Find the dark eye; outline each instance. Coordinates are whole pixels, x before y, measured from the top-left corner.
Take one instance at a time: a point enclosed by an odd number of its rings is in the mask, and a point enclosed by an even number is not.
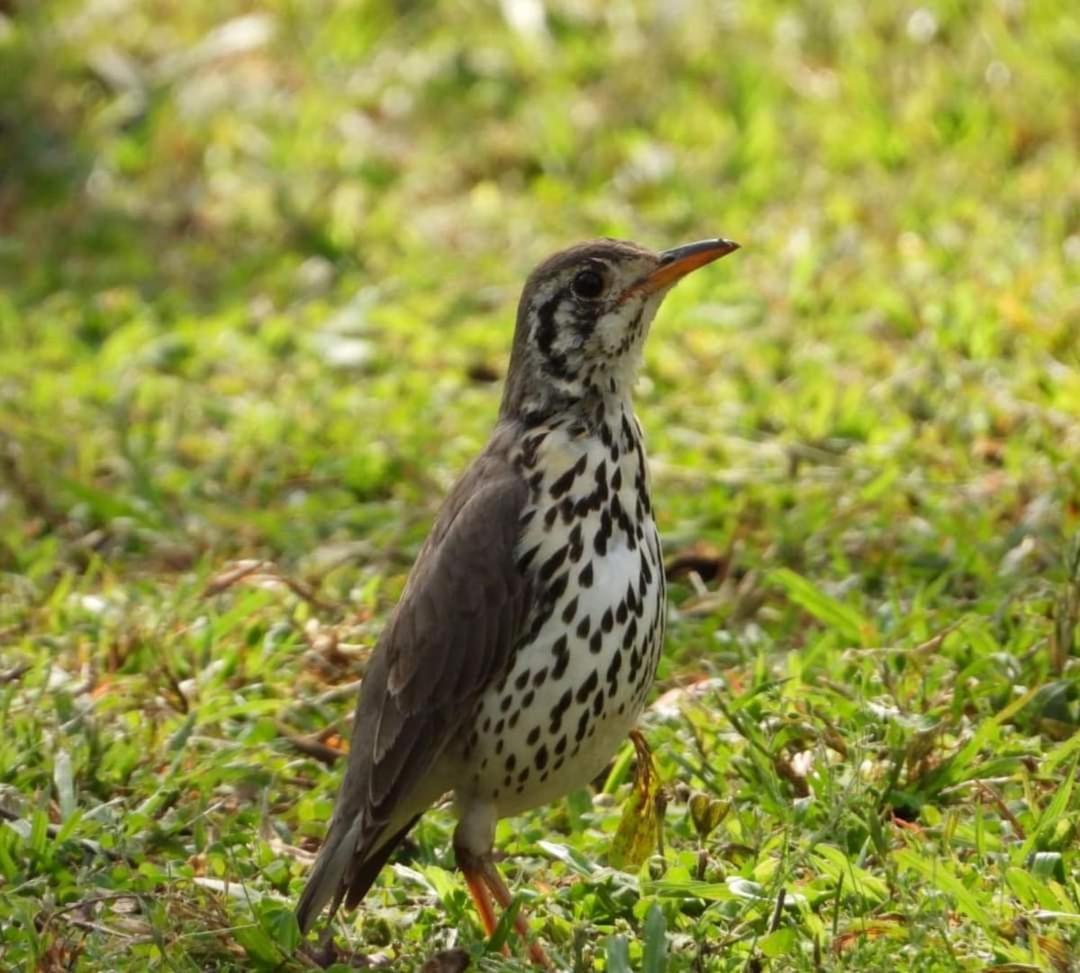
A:
[[[599,297],[604,289],[604,279],[601,273],[594,269],[585,269],[576,274],[571,284],[571,289],[576,296],[586,299],[594,299]]]

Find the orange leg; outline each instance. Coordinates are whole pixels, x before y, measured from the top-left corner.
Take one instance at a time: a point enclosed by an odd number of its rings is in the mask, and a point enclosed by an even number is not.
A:
[[[487,937],[491,938],[496,930],[497,922],[491,894],[485,881],[485,877],[482,869],[468,867],[462,862],[460,867],[466,881],[467,887]],[[504,943],[503,954],[509,955],[509,948]]]
[[[481,877],[495,900],[504,910],[510,907],[512,896],[493,862],[489,858],[481,861]],[[527,921],[523,911],[519,908],[514,920],[515,930],[524,942],[528,944],[529,956],[533,963],[545,969],[553,969],[552,964],[541,945],[531,939]]]
[[[486,934],[490,938],[495,932],[497,924],[493,900],[505,911],[512,903],[512,895],[499,874],[491,858],[490,853],[479,855],[462,846],[455,835],[455,854],[458,865],[464,876]],[[553,969],[552,965],[545,952],[539,944],[531,941],[527,921],[520,908],[513,923],[517,933],[528,946],[529,955],[533,963],[545,969]],[[505,943],[502,952],[509,956],[509,951]]]

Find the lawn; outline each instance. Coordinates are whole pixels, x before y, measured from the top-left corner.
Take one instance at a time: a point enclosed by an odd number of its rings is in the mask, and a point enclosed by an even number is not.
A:
[[[662,784],[662,848],[637,803],[630,745],[593,789],[499,825],[502,870],[561,969],[579,971],[1070,971],[1080,967],[1080,26],[1080,8],[1063,0],[809,1],[401,0],[0,0],[0,967],[44,971],[311,969],[290,913],[330,816],[357,680],[445,490],[485,440],[496,413],[520,283],[547,253],[582,238],[613,234],[661,248],[716,234],[739,240],[743,250],[685,281],[664,305],[653,330],[635,402],[650,442],[655,503],[671,576],[669,638],[644,728]],[[429,813],[357,912],[334,921],[341,964],[416,970],[437,950],[464,949],[472,970],[528,970],[486,943],[450,854],[451,813]]]

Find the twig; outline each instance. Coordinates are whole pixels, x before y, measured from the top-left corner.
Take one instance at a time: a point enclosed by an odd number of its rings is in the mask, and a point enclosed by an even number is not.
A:
[[[91,839],[79,838],[73,839],[86,851],[98,856],[107,858],[112,861],[124,862],[133,867],[137,866],[135,861],[128,856],[105,848]],[[19,823],[29,828],[30,823],[15,813],[0,806],[0,819],[6,820],[13,823]],[[48,824],[45,829],[50,837],[54,838],[60,833],[60,825]]]
[[[786,890],[782,885],[778,893],[776,902],[769,926],[769,933],[774,932],[780,927],[786,896]]]
[[[304,701],[306,705],[320,706],[356,695],[364,679],[358,679],[331,688],[310,700]]]
[[[17,664],[10,669],[0,672],[0,685],[10,683],[17,680],[31,668],[29,663],[22,662]]]
[[[62,914],[59,918],[66,923],[82,929],[98,932],[130,942],[154,942],[154,937],[145,935],[137,936],[122,932],[94,922]]]
[[[130,892],[108,893],[92,896],[54,909],[48,913],[42,924],[42,931],[53,919],[62,918],[67,913],[105,902],[128,899],[141,903],[138,894]]]
[[[240,562],[231,568],[220,573],[207,584],[202,594],[203,599],[222,593],[240,582],[252,579],[263,579],[275,581],[283,585],[299,597],[321,610],[331,612],[336,611],[338,607],[322,599],[307,585],[284,574],[276,564],[267,560],[253,560]]]
[[[1026,840],[1026,833],[1022,824],[1009,809],[998,792],[983,780],[976,781],[981,792],[988,796],[1002,815],[1011,824],[1019,840]]]
[[[330,767],[344,756],[344,752],[326,744],[318,737],[322,735],[301,736],[288,733],[281,724],[278,724],[278,730],[286,741],[301,753],[319,760]]]

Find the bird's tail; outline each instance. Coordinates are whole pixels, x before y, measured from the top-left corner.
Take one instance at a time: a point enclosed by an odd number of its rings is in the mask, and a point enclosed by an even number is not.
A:
[[[330,919],[335,914],[343,899],[347,888],[346,873],[357,855],[359,820],[348,827],[343,822],[333,821],[296,907],[296,914],[301,933],[306,934],[327,904],[331,902]]]
[[[387,837],[383,829],[362,836],[358,823],[346,829],[333,822],[326,840],[317,858],[311,874],[298,902],[296,913],[301,932],[306,934],[325,907],[330,904],[329,916],[330,920],[344,901],[348,909],[354,907],[368,891],[391,854],[412,828],[421,815],[417,813],[401,828]]]

